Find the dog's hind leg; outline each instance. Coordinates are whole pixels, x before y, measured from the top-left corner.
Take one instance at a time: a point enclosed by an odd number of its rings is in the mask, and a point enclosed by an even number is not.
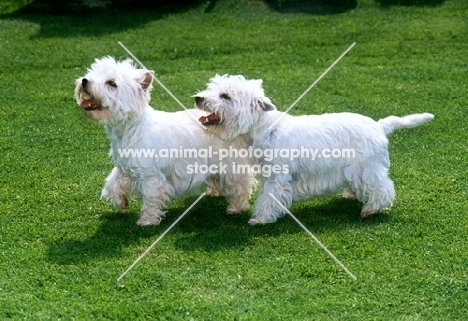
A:
[[[395,197],[394,185],[392,181],[387,177],[381,177],[379,181],[379,185],[377,188],[371,187],[367,187],[368,193],[367,201],[363,207],[360,215],[364,218],[370,215],[378,213],[390,207]]]
[[[272,223],[284,215],[284,209],[278,204],[277,199],[284,207],[289,208],[292,203],[292,193],[291,174],[281,174],[269,177],[264,181],[261,187],[261,190],[254,207],[254,214],[249,221],[249,224],[254,225],[259,224]],[[277,200],[276,200],[269,194],[272,194]]]
[[[371,159],[360,165],[359,169],[354,168],[353,173],[353,177],[350,183],[358,201],[364,203],[361,213],[361,217],[366,217],[370,215],[378,213],[390,207],[395,197],[394,184],[388,176],[388,162],[384,160]]]
[[[130,177],[123,175],[123,174],[118,167],[114,167],[113,169],[106,179],[105,185],[101,193],[101,197],[110,200],[113,205],[121,212],[125,212],[125,211],[128,206],[128,198],[132,193],[132,186]]]

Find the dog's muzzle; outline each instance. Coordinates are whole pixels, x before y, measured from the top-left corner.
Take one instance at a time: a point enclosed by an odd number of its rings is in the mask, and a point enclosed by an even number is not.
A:
[[[94,98],[90,98],[90,99],[83,100],[80,104],[80,107],[85,110],[89,111],[97,109],[101,106],[99,102],[95,99]],[[81,82],[83,93],[84,91],[87,95],[91,96],[89,92],[88,91],[89,81],[85,78],[83,78]]]
[[[203,97],[195,96],[195,100],[196,106],[198,109],[206,111],[211,113],[207,116],[201,116],[199,119],[200,123],[201,123],[206,126],[213,125],[217,125],[220,123],[221,119],[214,112],[210,112],[210,111],[206,109],[205,103],[205,99]]]

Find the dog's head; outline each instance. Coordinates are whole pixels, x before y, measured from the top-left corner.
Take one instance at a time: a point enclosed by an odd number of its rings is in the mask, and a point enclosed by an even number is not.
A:
[[[247,134],[256,123],[263,112],[267,111],[276,110],[276,108],[271,102],[269,98],[265,97],[262,85],[262,80],[247,80],[242,76],[217,75],[210,80],[207,86],[207,89],[194,95],[196,108],[206,111],[209,114],[198,119],[212,133],[219,136],[224,139],[232,139],[240,135]]]
[[[117,123],[122,122],[138,114],[146,107],[150,100],[150,91],[152,87],[153,71],[149,71],[136,68],[130,58],[120,62],[115,61],[112,57],[105,57],[101,59],[96,59],[89,69],[86,75],[76,80],[75,96],[76,100],[89,119],[101,121],[105,123],[112,122]]]

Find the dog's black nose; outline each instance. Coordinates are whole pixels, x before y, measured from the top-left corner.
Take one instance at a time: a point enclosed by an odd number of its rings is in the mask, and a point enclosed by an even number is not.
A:
[[[82,81],[82,85],[85,89],[88,83],[88,80],[85,78],[83,78]]]
[[[195,99],[195,101],[197,105],[203,103],[204,99],[203,97],[196,96]]]

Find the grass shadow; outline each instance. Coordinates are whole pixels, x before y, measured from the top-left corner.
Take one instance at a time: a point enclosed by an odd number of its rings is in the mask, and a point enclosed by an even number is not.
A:
[[[192,197],[187,198],[173,202],[161,224],[157,226],[150,226],[142,227],[135,225],[139,215],[138,207],[141,203],[137,201],[132,205],[127,213],[123,214],[116,211],[103,212],[100,218],[100,223],[93,235],[81,238],[63,236],[49,244],[46,254],[46,259],[51,262],[62,265],[75,265],[108,258],[119,257],[124,249],[139,244],[143,238],[154,240],[166,230],[196,199]],[[222,198],[208,199],[204,198],[177,224],[171,232],[178,230],[192,238],[196,229],[215,231],[219,238],[223,238],[218,230],[229,220],[224,212],[220,215],[213,209],[226,208],[228,203]],[[240,224],[240,217],[236,216],[234,222],[230,222],[232,228]],[[242,221],[247,226],[248,215]],[[94,213],[84,213],[83,216],[92,216]],[[205,208],[211,209],[207,212]]]
[[[437,6],[442,4],[446,1],[444,0],[374,0],[378,2],[379,2],[382,7],[399,6]]]
[[[227,215],[223,213],[202,213],[193,215],[181,222],[179,228],[183,235],[175,241],[175,245],[183,251],[196,251],[200,250],[209,252],[228,249],[239,250],[254,244],[257,238],[276,237],[286,234],[305,233],[289,215],[279,219],[276,223],[256,226],[251,226],[247,223],[251,213],[246,212],[238,215]],[[291,211],[312,233],[330,230],[336,230],[357,229],[389,222],[389,217],[386,213],[363,219],[359,216],[362,205],[357,201],[351,202],[339,197],[329,197],[308,202],[299,202],[293,204]],[[219,199],[205,200],[207,206],[213,206],[217,208],[224,208],[228,204],[220,197]]]
[[[119,1],[115,1],[116,4],[108,8],[95,7],[91,8],[84,8],[74,5],[73,2],[78,2],[83,3],[83,1],[67,1],[59,2],[47,0],[37,0],[15,12],[8,14],[0,15],[1,19],[23,20],[40,25],[37,34],[31,37],[32,39],[41,38],[47,38],[102,37],[108,34],[137,29],[152,21],[159,20],[171,14],[179,14],[198,6],[202,5],[203,0],[193,0],[171,5],[171,1],[159,1],[147,4],[147,1],[132,1],[131,5],[119,5]],[[209,4],[204,10],[209,11],[214,6],[217,0],[213,0]]]
[[[30,1],[26,0],[22,0],[23,5],[17,5],[18,10],[25,13],[40,14],[67,15],[78,14],[101,13],[111,12],[120,13],[138,10],[141,11],[154,10],[158,12],[173,13],[180,12],[192,7],[202,4],[205,0],[159,0],[155,1],[139,0],[69,0],[65,1],[45,0],[36,0]]]
[[[217,209],[224,209],[228,206],[225,198],[209,198],[205,197],[177,224],[171,232],[176,232],[180,235],[174,241],[174,246],[182,251],[199,251],[210,252],[224,250],[239,250],[254,245],[257,238],[275,237],[286,234],[305,233],[289,216],[279,219],[276,223],[259,226],[251,226],[247,223],[251,213],[246,212],[235,215],[228,215]],[[108,258],[119,257],[124,249],[139,244],[142,239],[156,240],[186,209],[196,198],[188,198],[183,201],[176,202],[174,206],[170,208],[166,217],[159,226],[138,227],[135,223],[138,217],[138,210],[123,214],[115,212],[109,212],[102,214],[101,223],[94,234],[86,238],[72,238],[62,237],[49,245],[46,255],[47,260],[62,265],[75,265]],[[345,230],[350,228],[354,229],[388,222],[388,218],[385,214],[364,220],[359,217],[361,205],[357,202],[352,202],[336,197],[332,197],[311,206],[306,202],[295,203],[290,211],[313,233],[328,230]]]
[[[76,236],[72,237],[64,236],[49,245],[46,254],[46,259],[51,262],[62,265],[72,265],[85,263],[87,262],[120,256],[124,248],[137,244],[142,239],[151,238],[161,233],[163,227],[159,226],[153,226],[145,228],[141,228],[135,224],[138,214],[132,212],[124,214],[116,212],[107,212],[102,214],[99,226],[93,235],[81,238]]]
[[[357,7],[357,0],[265,0],[265,3],[271,8],[281,13],[304,13],[320,15],[326,15],[343,13],[347,11],[351,10]]]
[[[32,39],[55,38],[97,37],[103,37],[110,34],[139,28],[151,21],[162,19],[166,13],[143,12],[138,15],[138,19],[135,19],[135,14],[125,14],[119,15],[119,19],[116,19],[114,15],[105,13],[103,14],[93,13],[82,16],[75,15],[63,16],[51,16],[47,15],[15,13],[1,17],[4,19],[23,20],[39,25],[40,27],[36,34],[30,37]]]
[[[362,208],[362,203],[355,201],[349,201],[337,195],[333,197],[326,197],[313,199],[309,201],[294,203],[291,209],[291,211],[301,222],[310,226],[315,226],[316,230],[323,229],[345,229],[349,227],[355,227],[385,223],[389,221],[389,216],[384,213],[368,217],[364,219],[359,216]]]

